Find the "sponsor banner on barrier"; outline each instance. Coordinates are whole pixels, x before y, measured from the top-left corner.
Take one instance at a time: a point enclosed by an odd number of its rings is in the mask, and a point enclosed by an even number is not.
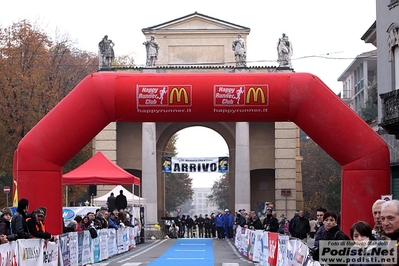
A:
[[[116,230],[109,229],[108,249],[108,254],[110,258],[118,253],[116,239]]]
[[[42,249],[43,255],[43,261],[42,265],[51,266],[58,266],[59,259],[58,244],[53,242],[47,241],[42,241],[43,245],[43,251]]]
[[[240,249],[239,250],[242,255],[246,257],[247,256],[248,246],[247,248],[248,239],[248,235],[250,231],[244,228],[243,229],[241,232],[241,238]]]
[[[128,236],[129,238],[129,244],[128,248],[129,250],[134,248],[136,247],[136,243],[135,238],[137,230],[136,228],[128,227],[129,232]]]
[[[277,266],[284,266],[288,265],[288,254],[287,250],[288,248],[289,236],[283,235],[279,235],[278,240],[278,249],[277,262]]]
[[[90,238],[91,240],[90,234],[88,230],[84,230],[86,231],[83,231],[83,235],[82,250],[82,263],[83,265],[91,263],[93,263],[92,254],[92,249],[90,243]]]
[[[262,247],[261,239],[263,234],[263,230],[256,230],[254,236],[255,234],[255,238],[253,246],[253,256],[252,261],[257,262],[259,262],[260,258],[261,251]]]
[[[22,240],[18,240],[18,247],[20,258],[20,265],[23,266],[33,266],[42,265],[43,259],[43,243],[41,243],[45,240],[39,239],[20,239]]]
[[[100,237],[96,237],[97,238],[90,238],[92,250],[93,258],[94,263],[96,263],[100,261]],[[99,230],[95,230],[97,231],[97,236],[99,235]]]
[[[309,250],[306,244],[300,240],[296,238],[295,242],[294,247],[292,250],[292,258],[289,264],[291,266],[302,266],[304,263],[306,259],[308,254],[309,254]],[[290,243],[292,243],[291,240]]]
[[[88,230],[81,232],[74,232],[58,235],[58,242],[45,241],[44,239],[21,239],[0,245],[0,265],[25,266],[39,266],[43,265],[50,266],[77,266],[90,264],[106,260],[112,256],[118,254],[116,239],[117,231],[114,229],[97,230],[98,236],[92,239]],[[126,228],[120,228],[120,232],[123,249],[127,251],[129,247],[131,248],[135,247],[135,243],[134,234],[137,232],[131,227]]]
[[[5,244],[1,244],[0,247],[0,265],[18,265],[18,261],[19,255],[17,245],[17,241],[12,241],[10,242]]]
[[[96,209],[100,208],[99,207],[89,206],[82,206],[80,207],[63,207],[63,212],[62,214],[65,226],[66,225],[68,225],[70,221],[74,219],[78,215],[82,217],[86,216],[88,212],[92,212],[95,213]]]
[[[269,250],[269,246],[268,236],[269,236],[268,232],[264,232],[261,238],[261,253],[259,257],[259,264],[263,266],[263,265],[267,265],[268,266]]]
[[[128,251],[129,241],[128,237],[127,236],[127,229],[125,228],[121,228],[117,230],[116,237],[117,242],[118,254],[121,253]]]
[[[99,257],[100,261],[107,259],[109,256],[108,252],[108,248],[109,230],[108,229],[104,229],[99,231],[100,252],[100,256]]]
[[[81,231],[80,233],[76,232],[70,232],[72,233],[68,233],[69,239],[69,245],[70,261],[70,265],[73,266],[78,266],[79,258],[79,243],[78,238],[79,240],[79,235],[83,235],[83,233]]]
[[[276,265],[277,260],[278,244],[278,234],[276,233],[268,232],[268,246],[269,252],[268,263],[272,265]]]
[[[69,238],[68,234],[62,234],[64,235],[59,235],[59,241],[61,257],[61,261],[63,266],[71,266],[72,264],[70,260],[70,253],[69,246],[70,246],[69,242]]]
[[[180,157],[162,157],[162,172],[171,173],[224,173],[228,172],[228,157],[224,156],[225,157],[194,157],[190,158],[184,157],[186,158]]]
[[[255,238],[255,232],[253,231],[249,231],[248,237],[248,241],[247,246],[248,244],[247,253],[247,257],[249,260],[253,260],[253,250]]]

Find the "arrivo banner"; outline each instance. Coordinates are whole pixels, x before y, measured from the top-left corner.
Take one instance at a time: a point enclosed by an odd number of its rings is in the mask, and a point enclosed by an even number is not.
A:
[[[218,81],[210,80],[204,75],[199,80],[196,74],[186,76],[184,80],[177,76],[165,76],[161,74],[150,80],[154,83],[146,83],[145,79],[124,77],[115,80],[115,86],[119,88],[116,97],[116,107],[117,115],[124,120],[130,120],[158,121],[164,117],[168,121],[198,121],[203,120],[205,115],[209,119],[217,121],[237,121],[237,117],[242,117],[242,121],[250,121],[258,119],[265,121],[275,119],[276,114],[285,114],[288,110],[280,105],[281,101],[285,101],[286,94],[277,89],[284,83],[288,82],[286,78],[276,80],[260,81],[254,77],[252,82],[244,82],[237,76],[222,75]]]
[[[224,173],[228,172],[228,157],[209,157],[193,158],[171,157],[162,157],[162,172],[167,173]]]

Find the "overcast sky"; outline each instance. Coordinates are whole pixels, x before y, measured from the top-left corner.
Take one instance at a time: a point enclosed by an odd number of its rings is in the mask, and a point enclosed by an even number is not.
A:
[[[333,1],[313,0],[252,0],[247,2],[234,0],[210,0],[192,1],[170,0],[139,1],[123,0],[111,1],[95,0],[72,0],[64,2],[49,0],[21,0],[17,1],[2,1],[0,23],[3,27],[22,19],[38,22],[51,36],[56,28],[62,33],[68,33],[71,39],[76,40],[78,48],[97,53],[99,43],[105,34],[116,43],[114,48],[116,55],[135,54],[136,64],[145,64],[145,48],[143,44],[145,38],[141,29],[159,24],[196,12],[250,28],[251,30],[247,40],[247,61],[251,65],[277,66],[277,42],[282,33],[288,34],[294,48],[292,62],[295,72],[307,72],[317,75],[336,93],[342,90],[342,84],[336,80],[356,56],[361,53],[375,49],[373,45],[364,43],[360,38],[375,20],[375,0],[337,0]]]
[[[76,46],[80,49],[97,53],[99,43],[105,34],[114,42],[116,56],[120,55],[133,54],[137,65],[144,65],[146,53],[143,43],[145,39],[141,29],[160,24],[196,12],[252,29],[246,43],[248,65],[269,66],[277,66],[277,41],[283,33],[287,34],[294,47],[292,62],[295,72],[307,72],[317,75],[337,94],[342,90],[342,84],[336,80],[358,54],[376,49],[373,45],[365,43],[360,39],[376,18],[375,12],[376,0],[337,0],[333,1],[313,0],[259,0],[243,1],[231,0],[227,1],[221,0],[182,1],[178,0],[160,1],[162,0],[145,1],[119,0],[115,1],[91,0],[73,0],[60,2],[51,0],[21,0],[17,1],[2,1],[1,6],[0,26],[5,27],[24,18],[37,23],[50,35],[54,35],[56,28],[60,34],[67,33],[72,40],[76,40]],[[209,149],[206,144],[210,137],[203,132],[195,137],[195,141],[189,140],[190,143],[203,143],[197,147],[188,149],[196,153],[189,154],[182,150],[178,154],[182,156],[214,156],[219,152],[224,153],[223,149],[212,144]],[[179,139],[187,139],[182,132]],[[186,143],[177,146],[189,147]],[[193,136],[190,130],[187,136]]]

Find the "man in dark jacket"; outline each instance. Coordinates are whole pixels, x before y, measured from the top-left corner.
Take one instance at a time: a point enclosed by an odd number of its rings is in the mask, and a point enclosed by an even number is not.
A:
[[[184,215],[182,215],[181,220],[181,224],[179,228],[179,234],[181,238],[184,238],[186,229],[186,216]]]
[[[211,228],[212,238],[216,238],[216,224],[215,215],[213,212],[211,215]]]
[[[205,238],[210,238],[212,237],[211,230],[212,227],[211,222],[211,218],[208,217],[208,214],[205,214],[204,227],[205,225]]]
[[[107,199],[107,202],[106,203],[108,207],[108,211],[111,212],[113,212],[115,210],[116,206],[115,201],[116,203],[116,197],[115,197],[113,192],[112,191],[110,195]]]
[[[15,213],[12,218],[11,223],[12,232],[18,235],[18,239],[29,239],[30,235],[28,227],[26,221],[27,216],[27,212],[29,208],[29,202],[27,199],[23,198],[19,200],[17,209]]]
[[[187,238],[191,238],[193,237],[193,233],[194,221],[190,215],[187,215],[186,221],[187,231]]]
[[[237,212],[235,222],[236,227],[237,226],[239,226],[244,227],[245,223],[245,217],[244,213],[241,209]]]
[[[325,208],[321,207],[316,210],[317,222],[315,228],[315,237],[314,246],[318,248],[319,246],[319,242],[323,235],[325,231],[326,231],[324,227],[323,220],[324,215],[327,211]]]
[[[308,219],[304,217],[304,213],[301,209],[298,213],[298,215],[292,222],[292,226],[290,226],[291,232],[290,232],[293,238],[294,237],[298,238],[302,240],[306,243],[307,241],[307,235],[310,231],[310,226],[309,221]]]
[[[120,209],[125,210],[127,206],[127,199],[125,195],[123,195],[123,190],[120,190],[120,193],[117,197],[116,195],[115,203],[117,210],[119,211],[122,210]]]
[[[52,235],[45,230],[44,222],[45,215],[44,211],[40,208],[39,208],[27,216],[26,222],[30,233],[34,238],[40,238],[51,241],[57,241],[57,237]]]
[[[263,221],[263,226],[265,231],[276,232],[278,231],[279,226],[277,218],[273,216],[271,208],[267,208],[266,212],[266,216]]]
[[[205,220],[202,215],[201,213],[198,218],[197,220],[196,218],[196,223],[198,226],[198,237],[200,238],[204,238],[204,230]]]

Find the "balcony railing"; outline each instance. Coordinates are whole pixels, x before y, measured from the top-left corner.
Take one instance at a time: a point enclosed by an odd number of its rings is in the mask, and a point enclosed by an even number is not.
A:
[[[380,126],[381,126],[390,134],[391,134],[395,135],[398,140],[399,138],[399,91],[395,90],[384,94],[380,94],[380,96],[382,104],[382,115],[381,122]]]

